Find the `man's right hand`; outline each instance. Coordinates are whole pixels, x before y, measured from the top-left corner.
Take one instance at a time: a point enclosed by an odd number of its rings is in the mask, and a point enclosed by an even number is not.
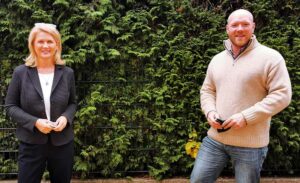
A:
[[[216,119],[219,118],[219,114],[215,111],[210,111],[207,116],[208,123],[211,124],[209,125],[216,129],[222,129],[222,125],[218,122],[217,123]]]
[[[35,124],[35,127],[41,132],[45,134],[47,134],[51,132],[52,128],[49,124],[47,119],[38,119]]]

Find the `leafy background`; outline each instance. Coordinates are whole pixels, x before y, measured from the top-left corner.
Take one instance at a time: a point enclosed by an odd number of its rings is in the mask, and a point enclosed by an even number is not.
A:
[[[293,99],[291,105],[272,120],[270,150],[263,169],[270,175],[278,174],[299,175],[300,163],[300,124],[299,104],[300,92],[300,65],[299,61],[300,49],[300,31],[299,26],[300,2],[296,0],[177,0],[32,0],[0,0],[0,76],[0,97],[1,102],[0,111],[0,175],[16,172],[17,141],[14,135],[15,125],[6,118],[3,108],[5,94],[14,67],[21,64],[28,54],[27,39],[30,30],[36,22],[47,22],[56,24],[62,36],[63,44],[63,57],[75,71],[79,106],[76,115],[75,131],[76,152],[74,168],[75,174],[83,178],[89,178],[97,176],[108,177],[124,177],[131,173],[147,174],[158,179],[175,176],[188,176],[195,160],[186,155],[184,147],[192,131],[196,130],[200,141],[206,134],[208,127],[199,105],[199,89],[204,79],[207,66],[212,57],[223,49],[222,40],[226,39],[225,28],[226,18],[234,9],[245,8],[253,12],[256,24],[256,35],[260,42],[279,51],[285,57],[293,87]],[[226,170],[231,170],[229,165]]]

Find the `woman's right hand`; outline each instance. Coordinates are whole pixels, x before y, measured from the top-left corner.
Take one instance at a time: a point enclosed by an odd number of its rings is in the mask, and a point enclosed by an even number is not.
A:
[[[210,111],[207,116],[207,119],[210,125],[211,126],[216,129],[222,129],[222,125],[215,120],[218,118],[219,118],[219,114],[215,111]]]
[[[45,134],[47,134],[51,132],[52,128],[49,124],[47,119],[38,119],[35,124],[35,127],[41,132]]]

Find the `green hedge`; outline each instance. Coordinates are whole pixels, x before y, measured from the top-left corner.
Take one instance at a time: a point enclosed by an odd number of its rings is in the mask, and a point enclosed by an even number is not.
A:
[[[14,67],[22,63],[28,52],[27,39],[29,32],[35,22],[49,22],[57,25],[63,40],[63,57],[75,71],[77,81],[79,106],[76,115],[75,131],[76,135],[76,152],[74,171],[85,177],[91,177],[94,171],[105,177],[121,177],[132,171],[146,170],[152,176],[158,179],[175,176],[185,176],[190,174],[194,159],[187,155],[184,148],[194,128],[200,138],[205,137],[208,126],[199,106],[199,89],[204,79],[207,66],[212,57],[223,49],[222,40],[226,38],[225,30],[226,18],[235,8],[246,8],[253,12],[256,23],[256,34],[260,42],[280,51],[286,60],[293,86],[293,100],[290,106],[272,119],[270,150],[264,168],[268,170],[283,170],[293,175],[295,170],[300,170],[300,147],[300,116],[299,112],[300,90],[300,31],[299,27],[300,7],[298,1],[290,0],[219,1],[185,0],[98,0],[89,1],[75,0],[38,0],[34,1],[24,0],[0,0],[0,38],[1,79],[0,94],[2,101]],[[1,172],[9,172],[15,165],[14,160],[6,158],[0,154]],[[11,138],[12,143],[1,143],[0,149],[16,148],[17,144],[15,138],[0,131],[0,139]],[[15,126],[6,120],[3,111],[0,115],[0,126]]]

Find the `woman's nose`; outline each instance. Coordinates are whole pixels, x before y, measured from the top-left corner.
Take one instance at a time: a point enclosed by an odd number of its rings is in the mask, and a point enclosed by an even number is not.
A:
[[[48,47],[49,46],[48,43],[45,42],[45,44],[44,42],[42,46],[44,47]]]

